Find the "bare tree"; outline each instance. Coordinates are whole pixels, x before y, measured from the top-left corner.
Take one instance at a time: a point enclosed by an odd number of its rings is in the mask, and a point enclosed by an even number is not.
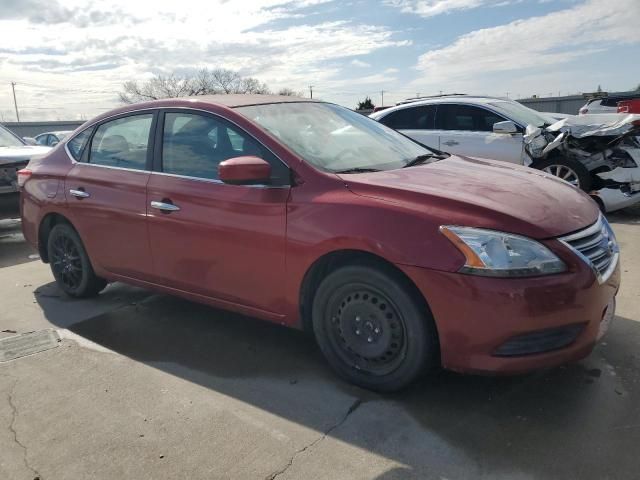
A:
[[[199,95],[224,94],[240,93],[245,94],[269,94],[270,90],[266,84],[253,77],[243,77],[237,72],[231,70],[218,68],[210,70],[205,68],[191,75],[179,75],[173,74],[166,76],[158,75],[145,82],[128,81],[123,84],[123,91],[118,95],[123,103],[133,103],[164,98],[169,98]]]
[[[281,88],[277,93],[278,95],[285,96],[290,96],[303,97],[303,93],[299,91],[295,91],[291,88],[285,87],[286,88]]]

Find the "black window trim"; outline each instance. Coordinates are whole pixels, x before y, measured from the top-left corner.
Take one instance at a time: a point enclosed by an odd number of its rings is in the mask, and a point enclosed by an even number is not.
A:
[[[166,107],[158,109],[158,118],[155,127],[155,141],[153,147],[154,152],[151,173],[155,175],[162,175],[223,185],[259,188],[290,188],[294,182],[291,181],[292,169],[284,161],[269,148],[249,133],[242,127],[232,120],[223,116],[205,110],[186,107]],[[217,120],[221,120],[232,125],[258,145],[272,154],[275,159],[283,164],[289,172],[290,182],[280,185],[264,184],[234,185],[225,183],[218,179],[212,179],[162,172],[162,159],[163,137],[165,118],[166,113],[173,113],[194,114],[212,117]]]

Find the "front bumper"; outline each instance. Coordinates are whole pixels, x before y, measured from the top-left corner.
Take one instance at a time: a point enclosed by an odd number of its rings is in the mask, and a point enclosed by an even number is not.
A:
[[[619,263],[606,282],[600,285],[588,265],[574,260],[567,273],[542,277],[518,279],[500,279],[429,270],[417,267],[401,266],[405,273],[415,282],[430,306],[439,334],[442,366],[453,371],[516,374],[576,361],[588,355],[596,344],[603,319],[618,290],[620,279]],[[551,331],[572,326],[580,326],[575,337],[565,346],[542,353],[504,356],[495,354],[499,348],[516,337],[529,335],[536,332]]]

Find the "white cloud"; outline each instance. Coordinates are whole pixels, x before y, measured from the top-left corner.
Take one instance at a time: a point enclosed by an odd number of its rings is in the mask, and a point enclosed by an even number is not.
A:
[[[423,17],[429,17],[453,12],[459,10],[465,10],[479,7],[487,4],[496,3],[496,0],[386,0],[387,4],[398,8],[405,13],[411,13],[419,15]],[[499,2],[504,4],[509,2]]]
[[[118,104],[116,94],[125,80],[149,78],[153,74],[209,67],[221,67],[233,69],[267,82],[273,90],[286,86],[300,91],[311,84],[328,88],[341,82],[344,72],[335,67],[326,67],[332,60],[363,56],[382,48],[403,46],[410,42],[394,40],[394,32],[387,27],[344,21],[313,23],[306,9],[329,0],[245,0],[238,2],[223,0],[198,1],[150,0],[143,1],[115,0],[88,3],[83,0],[9,0],[21,8],[9,17],[0,13],[0,29],[3,39],[0,49],[0,82],[17,81],[18,100],[25,119],[89,116]],[[11,116],[12,99],[4,88],[0,93],[0,112],[6,118]],[[119,22],[111,22],[100,12],[118,12]],[[296,19],[294,26],[283,27],[274,20]],[[62,12],[89,12],[81,18],[66,17]]]
[[[524,73],[536,75],[549,68],[558,68],[570,61],[583,58],[606,49],[640,42],[640,29],[629,19],[640,18],[640,2],[636,0],[618,0],[614,2],[603,0],[591,0],[579,5],[542,16],[530,18],[491,28],[477,30],[464,35],[448,46],[428,51],[420,56],[416,67],[423,75],[412,83],[427,91],[432,90],[484,89],[489,90],[501,83],[501,76],[513,83],[513,75],[520,75],[518,89],[525,83]],[[596,76],[604,74],[596,69],[591,74]],[[570,88],[561,82],[563,88]]]
[[[352,66],[363,68],[369,67],[372,65],[371,64],[358,59],[355,59],[350,62]]]

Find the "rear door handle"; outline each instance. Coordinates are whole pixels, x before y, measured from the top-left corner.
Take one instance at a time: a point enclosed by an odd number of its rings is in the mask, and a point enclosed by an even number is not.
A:
[[[78,198],[86,198],[90,197],[90,194],[80,187],[79,189],[70,189],[69,191],[70,195],[71,195]]]
[[[459,142],[458,142],[454,140],[450,140],[442,143],[445,145],[450,146],[459,145]]]
[[[168,213],[181,210],[180,209],[180,207],[172,203],[160,201],[151,201],[150,205],[152,208],[160,210],[166,213]]]

